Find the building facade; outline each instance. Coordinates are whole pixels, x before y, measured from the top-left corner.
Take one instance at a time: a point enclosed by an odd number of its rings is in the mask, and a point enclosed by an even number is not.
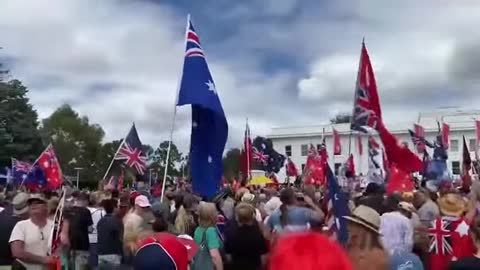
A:
[[[271,133],[267,137],[272,140],[273,146],[275,150],[290,157],[299,169],[303,169],[305,165],[310,145],[311,144],[317,147],[322,143],[322,138],[324,135],[329,157],[329,163],[331,167],[337,168],[346,161],[350,153],[353,154],[355,163],[356,173],[366,175],[368,168],[368,135],[350,131],[350,124],[334,124],[307,126],[272,128]],[[449,158],[448,163],[448,168],[454,175],[458,175],[460,172],[463,150],[463,137],[464,135],[473,160],[475,158],[474,151],[477,147],[475,119],[480,119],[480,110],[470,110],[446,109],[427,112],[420,112],[416,122],[425,128],[425,136],[427,140],[433,142],[438,134],[439,130],[438,124],[444,122],[450,125],[450,145],[448,151]],[[408,123],[397,123],[393,124],[385,123],[390,132],[402,143],[408,144],[409,148],[416,152],[414,147],[408,130],[413,128],[414,122]],[[333,156],[333,129],[337,130],[340,136],[342,150],[340,155]],[[372,135],[380,145],[382,145],[378,135],[374,134]],[[361,155],[359,151],[360,140],[363,147]],[[433,151],[429,149],[431,155]]]

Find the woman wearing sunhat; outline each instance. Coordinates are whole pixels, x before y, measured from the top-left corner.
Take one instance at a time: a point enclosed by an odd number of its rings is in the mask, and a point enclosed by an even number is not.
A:
[[[387,255],[381,243],[379,230],[380,224],[380,215],[374,209],[360,204],[353,212],[350,216],[343,217],[349,222],[347,224],[349,237],[347,247],[347,251],[355,270],[384,270],[388,269],[388,260]]]

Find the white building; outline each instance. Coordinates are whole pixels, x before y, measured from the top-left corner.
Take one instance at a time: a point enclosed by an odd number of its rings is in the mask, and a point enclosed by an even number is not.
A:
[[[303,169],[305,165],[310,144],[316,145],[320,145],[322,140],[322,135],[324,135],[329,155],[329,162],[333,169],[334,163],[336,168],[346,161],[351,152],[354,156],[355,165],[357,174],[367,175],[368,167],[368,152],[367,135],[362,135],[363,155],[359,155],[357,137],[357,133],[350,134],[350,124],[329,124],[323,125],[272,128],[271,134],[266,136],[272,140],[275,150],[283,154],[287,154],[298,167]],[[474,152],[476,145],[476,130],[475,119],[480,119],[480,110],[465,110],[448,109],[429,112],[421,112],[418,116],[417,123],[423,126],[425,130],[426,139],[432,142],[438,133],[438,123],[447,122],[450,126],[450,147],[448,151],[449,156],[448,167],[455,175],[459,174],[463,145],[462,136],[465,136],[469,148],[471,152],[471,157],[474,158]],[[410,150],[414,148],[408,129],[413,129],[414,122],[408,123],[398,123],[392,124],[386,123],[387,127],[392,134],[396,136],[399,141],[408,143]],[[341,155],[333,156],[333,138],[332,129],[334,128],[339,132],[341,141],[342,149]],[[374,137],[377,142],[381,144],[379,137],[375,133]]]

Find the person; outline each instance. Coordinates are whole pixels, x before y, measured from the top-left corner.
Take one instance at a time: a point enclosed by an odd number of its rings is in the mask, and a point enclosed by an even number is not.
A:
[[[227,269],[232,270],[240,270],[244,269],[259,270],[266,262],[266,255],[268,251],[267,242],[262,233],[254,217],[255,215],[255,209],[249,204],[245,203],[241,203],[235,207],[235,217],[238,224],[236,230],[229,232],[225,239],[225,252],[232,257]]]
[[[440,214],[439,209],[437,204],[431,200],[429,194],[425,192],[421,191],[418,191],[414,193],[413,204],[417,210],[417,213],[419,217],[421,223],[426,226],[429,226],[431,222],[435,220]]]
[[[280,207],[282,203],[280,199],[277,195],[276,190],[272,189],[267,189],[266,191],[267,197],[267,201],[265,204],[265,209],[267,216],[270,216],[275,211],[280,208]]]
[[[480,217],[477,217],[474,221],[470,226],[471,236],[475,244],[476,248],[476,253],[472,256],[466,257],[452,263],[448,266],[448,270],[476,270],[480,269]]]
[[[102,206],[102,201],[111,198],[111,194],[107,195],[99,192],[94,192],[90,195],[89,206],[86,208],[89,210],[93,222],[92,229],[88,236],[89,240],[89,253],[90,251],[89,259],[89,263],[90,267],[94,269],[98,264],[98,257],[97,246],[98,240],[97,227],[98,223],[103,217],[106,213]]]
[[[176,215],[174,226],[176,234],[187,234],[193,236],[198,223],[198,217],[196,213],[198,206],[198,200],[194,195],[190,194],[186,194],[182,197],[182,201],[179,205]]]
[[[381,222],[380,216],[376,210],[364,205],[359,205],[350,216],[343,216],[347,221],[348,235],[347,248],[347,252],[355,270],[384,270],[388,269],[388,256],[381,243],[379,227]]]
[[[263,220],[262,215],[260,211],[256,206],[256,199],[254,194],[247,192],[242,196],[241,201],[243,203],[247,203],[251,205],[255,210],[255,218],[257,222],[261,223]]]
[[[384,201],[384,195],[385,191],[383,187],[374,182],[370,182],[366,187],[364,194],[364,196],[360,198],[357,205],[364,205],[369,207],[378,212],[376,213],[382,214],[385,212],[385,208],[383,203]]]
[[[295,191],[291,188],[286,188],[281,191],[280,198],[282,204],[279,209],[274,212],[267,221],[267,225],[270,229],[272,231],[280,233],[287,232],[295,232],[309,230],[311,222],[319,222],[324,218],[324,214],[320,208],[316,205],[310,197],[306,196],[304,198],[304,202],[311,207],[311,209],[297,206],[296,196]]]
[[[455,193],[446,193],[437,200],[440,210],[441,216],[436,218],[430,225],[428,231],[431,244],[428,253],[429,257],[428,260],[429,264],[427,269],[434,270],[446,270],[450,262],[461,259],[465,257],[472,257],[474,250],[472,239],[469,236],[469,222],[475,211],[474,207],[467,212],[466,203],[460,195]]]
[[[411,216],[410,204],[406,202],[400,202],[394,211],[384,213],[381,217],[380,232],[382,236],[382,242],[384,247],[389,254],[392,255],[396,253],[402,253],[411,252],[413,247],[413,240],[414,232],[412,224],[409,219]]]
[[[157,233],[148,237],[147,237],[140,242],[139,247],[135,254],[133,261],[133,268],[136,270],[149,270],[153,269],[170,270],[189,270],[189,264],[192,260],[198,250],[198,247],[194,241],[188,238],[188,236],[177,236],[167,233]]]
[[[13,198],[12,203],[12,211],[5,210],[0,213],[0,269],[10,269],[11,266],[14,259],[12,255],[9,240],[14,227],[20,221],[28,219],[29,215],[29,210],[27,202],[29,197],[27,193],[20,192]]]
[[[123,243],[125,247],[125,251],[130,253],[134,252],[137,248],[138,241],[142,239],[147,235],[152,233],[151,225],[149,223],[155,218],[150,218],[151,209],[151,205],[147,197],[143,195],[139,195],[135,197],[133,212],[128,213],[123,219],[124,227]]]
[[[13,229],[9,241],[11,248],[12,256],[17,259],[12,263],[24,267],[29,270],[45,270],[56,261],[49,253],[49,241],[53,227],[53,221],[48,219],[48,213],[47,202],[41,194],[32,194],[28,200],[27,203],[29,207],[29,219],[18,222]]]
[[[89,233],[93,231],[92,227],[93,223],[90,212],[87,208],[89,198],[87,194],[82,192],[75,197],[73,207],[68,208],[64,213],[64,220],[62,230],[68,235],[69,251],[72,260],[70,263],[74,264],[76,269],[85,269],[89,264]]]
[[[123,225],[120,219],[114,213],[117,203],[116,199],[107,199],[102,202],[105,214],[99,221],[97,225],[98,255],[98,263],[99,269],[114,269],[120,266],[121,262],[121,257],[123,252],[122,248],[123,230]]]
[[[350,270],[354,269],[348,257],[341,247],[336,242],[330,241],[327,237],[315,232],[304,232],[296,234],[291,234],[280,238],[271,253],[268,268],[270,270]]]
[[[192,266],[192,270],[223,270],[223,263],[221,253],[222,244],[216,228],[216,223],[217,215],[216,206],[212,203],[201,203],[199,206],[199,215],[198,220],[199,224],[194,233],[194,239],[199,247],[198,258],[195,258],[194,263]]]

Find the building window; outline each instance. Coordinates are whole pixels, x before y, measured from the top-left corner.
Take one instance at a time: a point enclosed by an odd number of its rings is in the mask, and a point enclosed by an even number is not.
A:
[[[308,154],[308,146],[307,144],[303,144],[302,146],[301,144],[301,155],[303,156],[307,156]]]
[[[292,155],[292,149],[291,145],[286,145],[285,148],[285,152],[288,157],[291,157]]]
[[[459,141],[457,140],[451,140],[450,143],[450,148],[452,152],[458,152],[459,148]]]
[[[301,164],[302,172],[305,170],[305,164]]]
[[[460,162],[458,161],[452,161],[452,173],[455,175],[460,175]]]
[[[335,175],[338,175],[339,174],[339,170],[341,166],[341,163],[335,163]]]
[[[477,144],[476,139],[470,139],[469,142],[469,149],[471,152],[475,151],[476,147],[477,149]]]

